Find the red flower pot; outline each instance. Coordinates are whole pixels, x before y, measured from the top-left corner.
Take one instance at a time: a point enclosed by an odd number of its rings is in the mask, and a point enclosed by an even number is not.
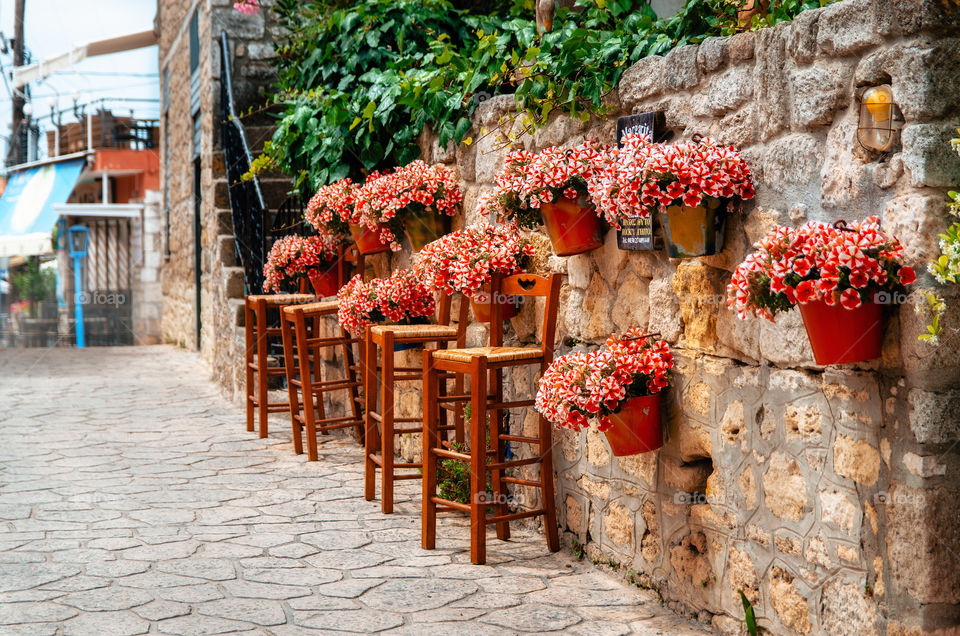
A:
[[[371,229],[365,225],[358,225],[350,224],[349,228],[360,253],[364,255],[369,255],[384,252],[390,250],[389,246],[380,242],[379,237],[379,233]]]
[[[576,201],[566,198],[558,198],[554,202],[541,205],[541,212],[555,252],[558,256],[571,256],[596,249],[602,246],[601,227],[599,218],[593,210],[580,206]]]
[[[490,302],[490,294],[489,285],[480,291],[476,292],[474,297],[470,300],[474,318],[479,322],[490,322],[492,315],[492,306]],[[512,296],[508,302],[501,304],[501,314],[504,321],[514,317],[519,313],[519,307],[522,300],[521,296]]]
[[[882,320],[883,306],[875,303],[865,303],[853,310],[847,309],[838,304],[831,306],[821,300],[799,305],[801,314],[817,364],[822,365],[840,364],[870,360],[882,356],[883,325]]]
[[[612,425],[605,433],[614,456],[626,456],[655,450],[663,446],[663,440],[660,417],[660,395],[655,395],[630,398],[623,404],[620,411],[608,417]]]
[[[339,290],[338,279],[339,259],[335,259],[328,261],[319,269],[309,271],[308,276],[315,295],[319,298],[335,296]]]

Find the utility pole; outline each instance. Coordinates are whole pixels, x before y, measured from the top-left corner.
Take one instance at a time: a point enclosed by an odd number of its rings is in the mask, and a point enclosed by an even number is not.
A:
[[[24,162],[25,137],[26,129],[23,125],[24,121],[24,107],[25,101],[24,97],[26,86],[15,90],[12,101],[12,111],[11,142],[8,154],[8,165],[15,165]],[[24,24],[25,0],[15,0],[14,29],[14,41],[13,46],[14,68],[24,66]]]

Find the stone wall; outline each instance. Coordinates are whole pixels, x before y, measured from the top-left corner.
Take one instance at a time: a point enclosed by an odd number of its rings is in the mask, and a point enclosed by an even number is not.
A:
[[[162,195],[159,191],[146,191],[144,199],[143,221],[134,221],[141,226],[139,232],[134,233],[139,240],[139,245],[132,245],[130,250],[140,250],[143,261],[132,269],[133,313],[132,317],[134,340],[135,344],[160,344],[161,338],[162,292],[160,278],[163,250],[163,236]]]
[[[910,264],[920,272],[936,251],[936,234],[946,226],[944,187],[960,184],[960,163],[946,142],[960,123],[959,4],[940,0],[845,0],[770,29],[709,40],[642,61],[628,70],[609,102],[620,115],[661,109],[678,139],[702,133],[742,148],[756,177],[757,195],[733,220],[722,255],[673,261],[661,250],[650,253],[621,251],[611,230],[601,250],[569,258],[543,257],[544,270],[564,273],[557,353],[569,352],[568,337],[596,346],[609,334],[637,326],[662,334],[679,353],[674,385],[667,395],[668,442],[659,452],[615,459],[601,434],[558,432],[557,481],[562,524],[594,560],[615,562],[645,584],[658,587],[670,606],[699,616],[726,634],[742,631],[740,589],[752,600],[761,626],[776,634],[947,634],[960,624],[960,517],[947,498],[960,484],[959,336],[951,329],[938,350],[916,342],[925,325],[909,305],[887,316],[883,360],[825,368],[816,366],[797,311],[781,315],[776,322],[738,320],[722,301],[732,270],[773,225],[881,216],[884,228],[903,240]],[[465,222],[474,222],[476,197],[493,181],[507,150],[500,134],[514,127],[511,96],[484,101],[476,113],[473,146],[441,149],[425,135],[423,151],[428,160],[456,165],[466,189]],[[854,141],[862,87],[889,81],[905,119],[900,148],[885,156],[868,153]],[[514,144],[531,150],[593,138],[614,142],[615,120],[581,123],[560,117]],[[535,335],[532,306],[512,321],[512,340],[529,343]],[[516,373],[506,379],[509,392],[530,395],[537,389],[532,375]],[[535,424],[535,414],[513,413],[513,433]],[[471,341],[480,344],[486,337],[482,325],[471,325]],[[537,493],[524,492],[531,506]],[[951,296],[953,317],[960,307]]]

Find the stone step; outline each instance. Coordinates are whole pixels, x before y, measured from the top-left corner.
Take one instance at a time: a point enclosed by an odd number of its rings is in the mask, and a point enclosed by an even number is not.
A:
[[[242,268],[234,266],[235,267],[224,267],[221,272],[223,278],[222,287],[228,299],[243,299],[244,295],[244,272]]]
[[[275,125],[255,125],[244,127],[247,138],[247,142],[251,152],[255,156],[261,154],[265,143],[271,140],[277,128]]]
[[[244,306],[244,298],[232,298],[228,299],[227,304],[228,311],[231,312],[234,317],[233,324],[242,330],[244,326],[245,315]]]
[[[292,185],[292,181],[285,177],[260,178],[260,186],[267,209],[275,210],[288,198]],[[230,209],[229,188],[226,179],[219,179],[214,181],[214,207],[220,209]]]
[[[229,235],[232,237],[234,234],[232,216],[232,210],[228,209],[216,209],[215,212],[217,219],[217,235]]]
[[[235,239],[232,234],[222,234],[217,237],[217,260],[222,266],[229,267],[234,267],[238,265],[236,254],[236,248]]]

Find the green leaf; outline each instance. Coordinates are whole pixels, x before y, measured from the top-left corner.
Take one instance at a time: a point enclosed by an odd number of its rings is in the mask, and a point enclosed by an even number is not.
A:
[[[367,103],[367,104],[363,112],[362,117],[366,119],[371,119],[376,111],[377,106],[375,101],[371,101]]]
[[[754,610],[749,600],[745,595],[742,590],[738,590],[745,613],[745,621],[749,635],[752,636],[757,636],[758,630]]]

